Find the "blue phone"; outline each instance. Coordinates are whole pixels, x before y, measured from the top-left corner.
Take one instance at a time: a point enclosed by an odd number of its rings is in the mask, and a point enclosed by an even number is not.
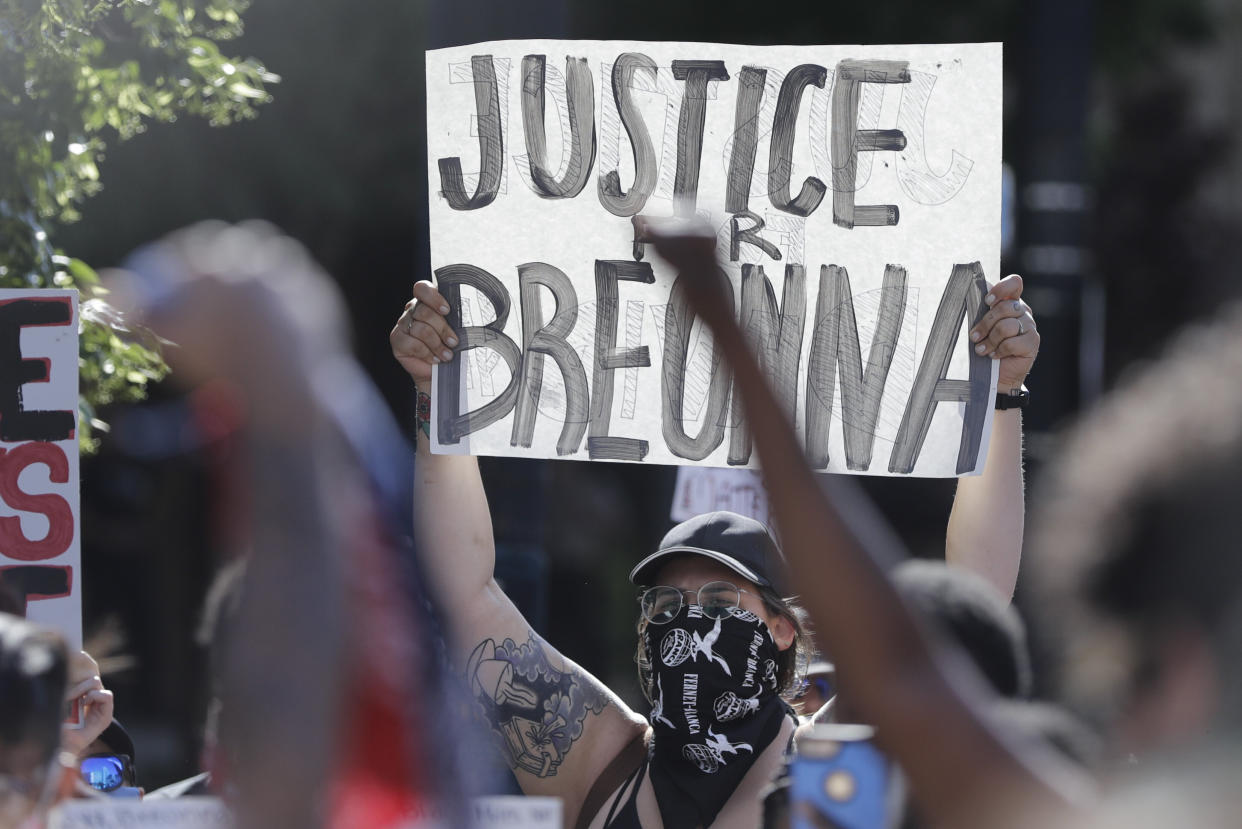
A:
[[[867,725],[822,724],[814,726],[798,740],[797,753],[791,764],[790,812],[792,829],[885,829],[888,821],[887,808],[889,773],[888,762],[873,744],[874,730]]]

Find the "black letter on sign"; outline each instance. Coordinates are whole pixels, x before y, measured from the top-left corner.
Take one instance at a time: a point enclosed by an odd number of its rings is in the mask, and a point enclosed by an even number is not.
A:
[[[701,162],[708,84],[712,80],[728,80],[729,76],[723,61],[689,61],[673,60],[672,72],[675,79],[686,81],[679,118],[675,176],[674,183],[674,207],[676,216],[689,217],[694,215]]]
[[[593,80],[586,59],[567,56],[565,73],[570,134],[569,160],[564,179],[560,182],[547,170],[545,120],[545,55],[526,55],[522,63],[522,103],[524,131],[531,175],[537,194],[548,199],[571,198],[578,195],[586,185],[595,158],[596,142],[594,118]]]
[[[654,277],[650,264],[643,262],[596,260],[595,273],[597,308],[595,339],[595,354],[591,403],[591,419],[588,441],[589,456],[592,460],[603,459],[642,460],[649,451],[648,441],[608,436],[613,398],[613,371],[622,368],[651,366],[648,347],[616,348],[619,308],[619,280],[653,284]]]
[[[551,356],[560,368],[565,388],[565,418],[557,446],[558,455],[572,454],[578,450],[587,425],[588,394],[584,369],[577,353],[565,339],[577,321],[577,297],[569,278],[558,269],[543,262],[521,264],[518,269],[523,339],[523,366],[511,436],[511,446],[531,447],[542,386],[544,356]],[[542,307],[539,286],[547,287],[555,298],[556,310],[551,321],[545,326],[542,320]]]
[[[770,378],[782,409],[792,420],[797,404],[797,386],[806,306],[804,265],[787,263],[779,315],[773,289],[761,266],[745,264],[742,268],[741,325],[758,357],[763,372]],[[749,462],[751,451],[751,438],[739,400],[734,396],[732,430],[728,463],[732,465],[744,465]]]
[[[0,578],[5,586],[15,594],[21,605],[20,616],[24,618],[30,601],[69,597],[72,591],[72,568],[67,566],[27,565],[0,567]]]
[[[989,395],[990,359],[974,353],[967,339],[969,359],[969,381],[945,379],[965,315],[975,325],[986,311],[983,301],[987,288],[980,262],[955,265],[939,306],[898,433],[890,460],[889,471],[904,474],[912,472],[922,448],[937,404],[943,402],[966,402],[956,472],[960,474],[973,470],[976,466],[986,414],[991,401]]]
[[[771,242],[762,238],[759,233],[765,226],[764,220],[755,214],[747,210],[741,210],[730,218],[730,261],[737,262],[740,258],[740,247],[742,243],[751,244],[759,248],[772,259],[779,261],[782,257],[780,250]],[[744,218],[750,220],[753,224],[748,228],[742,230],[738,220]]]
[[[727,180],[725,210],[730,213],[739,213],[747,210],[758,143],[758,113],[765,87],[767,70],[745,65],[739,74],[733,143]]]
[[[846,60],[838,63],[832,101],[831,145],[833,169],[833,218],[836,225],[847,228],[858,226],[892,226],[898,223],[899,213],[896,205],[855,206],[856,177],[859,152],[900,151],[906,147],[905,134],[899,130],[857,130],[862,83],[909,83],[911,78],[906,61]]]
[[[879,313],[864,373],[853,297],[846,269],[835,265],[821,267],[816,328],[813,336],[808,366],[808,389],[806,399],[806,446],[809,461],[813,469],[825,469],[829,462],[828,444],[838,362],[841,366],[842,410],[846,463],[850,470],[865,471],[870,467],[881,401],[903,320],[907,297],[907,271],[900,266],[886,265],[881,292]]]
[[[453,264],[436,269],[437,285],[451,310],[446,319],[460,342],[454,359],[440,366],[436,393],[437,401],[437,436],[440,444],[457,444],[462,437],[486,427],[509,413],[516,402],[522,355],[518,347],[503,331],[512,302],[502,283],[483,269],[467,264]],[[476,411],[459,414],[463,352],[476,347],[485,347],[496,351],[506,361],[511,373],[510,381],[502,393]],[[473,287],[491,303],[496,313],[496,320],[485,326],[463,327],[460,313],[462,284]]]
[[[459,157],[440,158],[438,164],[441,180],[441,191],[451,207],[456,210],[474,210],[490,204],[496,197],[502,177],[503,159],[503,143],[498,85],[491,55],[472,57],[473,82],[477,114],[477,126],[480,151],[480,166],[479,179],[474,196],[467,196],[464,187],[464,178]]]
[[[73,315],[68,299],[44,299],[21,299],[0,303],[0,439],[11,442],[28,441],[57,441],[73,438],[75,427],[74,411],[64,410],[25,410],[22,406],[22,384],[48,381],[50,365],[46,359],[23,359],[20,345],[22,327],[68,325]]]
[[[635,215],[641,211],[657,184],[656,160],[650,138],[640,112],[630,99],[633,79],[639,70],[647,71],[654,80],[658,68],[651,57],[638,53],[625,53],[617,57],[612,74],[612,90],[621,121],[625,128],[634,153],[635,179],[629,193],[622,192],[618,170],[610,171],[598,181],[598,194],[601,205],[612,214],[623,217]]]
[[[796,198],[790,198],[790,177],[792,172],[794,132],[803,91],[810,84],[823,89],[828,72],[824,67],[812,64],[805,64],[794,68],[783,80],[774,117],[770,143],[769,176],[769,196],[774,208],[802,217],[809,216],[819,205],[827,189],[823,182],[815,177],[807,177]]]
[[[683,421],[684,409],[685,372],[693,324],[695,317],[686,299],[683,277],[678,276],[671,291],[665,319],[664,361],[662,368],[662,431],[667,446],[674,455],[690,460],[702,460],[718,447],[723,440],[726,423],[726,410],[732,383],[731,374],[723,364],[718,349],[713,346],[708,394],[702,426],[698,436],[692,439],[687,435]],[[733,296],[731,287],[726,292],[732,304]]]

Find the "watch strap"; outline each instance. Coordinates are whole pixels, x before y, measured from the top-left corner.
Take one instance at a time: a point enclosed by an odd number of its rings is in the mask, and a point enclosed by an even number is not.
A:
[[[1001,411],[1013,409],[1024,409],[1028,407],[1030,398],[1030,392],[1024,385],[1007,393],[997,393],[995,401],[995,409]]]

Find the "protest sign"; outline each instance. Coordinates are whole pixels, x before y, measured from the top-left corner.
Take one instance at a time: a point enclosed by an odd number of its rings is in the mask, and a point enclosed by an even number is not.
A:
[[[226,829],[233,826],[232,817],[222,801],[213,797],[183,797],[171,799],[131,800],[111,798],[63,801],[52,813],[49,820],[49,829],[130,829],[134,827],[158,827],[162,829]]]
[[[559,829],[562,825],[562,801],[557,797],[500,795],[472,798],[465,812],[470,829]],[[402,825],[411,829],[441,829],[451,823],[444,807],[437,803],[425,803],[420,805],[417,812],[404,816],[405,821]]]
[[[0,577],[23,605],[26,618],[60,631],[75,651],[81,644],[81,593],[79,519],[79,459],[76,426],[78,395],[78,292],[53,290],[0,290]]]
[[[459,341],[458,358],[435,367],[432,421],[434,452],[751,467],[754,456],[729,373],[688,306],[674,274],[632,235],[631,216],[698,218],[717,232],[719,260],[733,287],[734,305],[817,470],[941,477],[981,471],[989,435],[996,371],[992,361],[974,354],[964,330],[981,315],[986,283],[998,280],[1001,188],[1001,44],[794,47],[575,41],[505,41],[427,52],[431,264]]]
[[[697,466],[682,466],[678,468],[670,518],[677,523],[704,513],[725,510],[749,517],[770,525],[770,515],[767,491],[758,472],[744,469],[725,469]]]

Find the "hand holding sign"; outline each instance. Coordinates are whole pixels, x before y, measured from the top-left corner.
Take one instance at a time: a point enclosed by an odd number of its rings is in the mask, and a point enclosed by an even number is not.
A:
[[[992,308],[971,331],[971,339],[977,352],[1000,359],[999,374],[997,392],[1005,393],[1022,385],[1033,364],[1039,349],[1040,337],[1030,307],[1020,299],[1024,285],[1020,276],[1013,273],[990,289],[984,301]]]
[[[103,686],[97,661],[84,651],[80,651],[70,658],[68,681],[66,687],[65,699],[67,703],[78,702],[83,711],[82,725],[62,725],[62,749],[80,757],[95,739],[99,737],[112,721],[114,708],[114,694]]]
[[[414,299],[409,301],[390,334],[390,342],[394,356],[419,387],[426,391],[430,389],[432,366],[453,359],[453,352],[449,350],[459,345],[446,318],[450,309],[444,298],[430,282],[416,282],[413,289]]]

